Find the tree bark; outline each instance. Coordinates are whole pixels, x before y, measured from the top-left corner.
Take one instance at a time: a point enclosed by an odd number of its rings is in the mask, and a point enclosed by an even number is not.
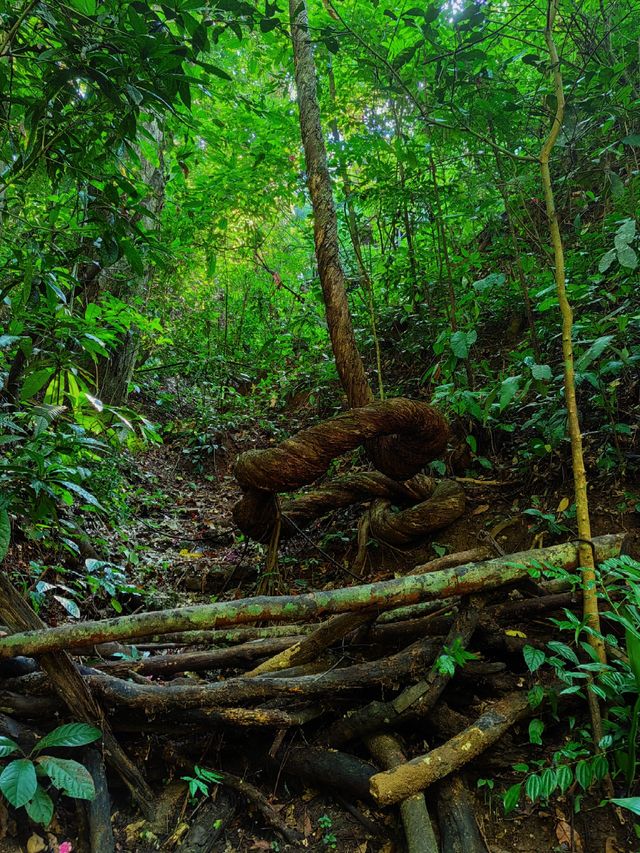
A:
[[[125,616],[18,633],[0,638],[0,658],[37,654],[64,649],[80,648],[112,640],[125,640],[148,635],[243,624],[270,619],[280,621],[292,621],[316,618],[322,615],[369,609],[373,607],[388,608],[398,605],[488,590],[528,577],[528,566],[548,562],[570,569],[576,567],[578,558],[576,544],[567,543],[421,575],[411,575],[387,581],[341,589],[320,591],[294,596],[256,597]],[[623,534],[597,537],[593,540],[599,562],[619,554]]]
[[[308,186],[314,214],[314,241],[319,275],[324,298],[327,322],[338,373],[350,407],[360,407],[372,401],[373,396],[356,343],[347,297],[344,272],[339,255],[338,225],[327,161],[326,147],[323,135],[316,84],[316,70],[310,38],[306,0],[289,0],[290,19],[301,134],[305,155]]]

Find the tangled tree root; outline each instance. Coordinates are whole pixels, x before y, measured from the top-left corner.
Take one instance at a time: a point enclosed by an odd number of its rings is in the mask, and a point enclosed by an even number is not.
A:
[[[438,485],[430,478],[417,474],[424,465],[442,453],[449,437],[448,423],[439,412],[427,404],[398,398],[351,410],[301,432],[274,448],[252,451],[239,455],[234,474],[245,492],[234,508],[234,520],[243,533],[260,542],[268,542],[277,524],[281,524],[280,535],[284,538],[292,536],[301,528],[330,511],[378,498],[371,511],[371,531],[376,538],[396,545],[407,544],[414,539],[445,527],[464,512],[464,492],[458,484],[446,481]],[[332,460],[362,444],[378,471],[358,473],[337,479],[311,492],[279,504],[276,493],[291,491],[313,482],[325,474]],[[392,504],[403,504],[410,507],[399,511],[392,510]]]

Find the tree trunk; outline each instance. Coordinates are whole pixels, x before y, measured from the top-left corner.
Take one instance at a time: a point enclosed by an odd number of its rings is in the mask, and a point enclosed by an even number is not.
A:
[[[339,376],[351,407],[360,407],[372,401],[373,396],[356,343],[346,292],[344,271],[340,262],[337,219],[327,161],[326,147],[322,130],[316,86],[316,70],[310,39],[306,0],[289,0],[290,17],[301,134],[304,149],[308,184],[314,215],[314,231],[315,249],[331,343]]]
[[[128,394],[128,387],[134,371],[140,343],[140,330],[135,326],[131,326],[124,335],[120,344],[99,367],[99,380],[98,395],[103,402],[113,405],[120,405],[126,401]],[[158,216],[164,204],[166,183],[162,153],[164,132],[155,120],[144,125],[146,129],[154,138],[159,152],[159,164],[155,165],[141,155],[141,179],[150,191],[145,203],[148,214],[141,217],[140,225],[148,234],[158,229]],[[141,276],[132,278],[132,283],[122,296],[125,302],[147,293],[152,280],[153,271],[147,268]],[[105,276],[101,289],[111,290],[109,279],[113,280],[113,268]],[[129,272],[129,264],[124,262],[125,269]],[[114,295],[118,296],[118,286]]]

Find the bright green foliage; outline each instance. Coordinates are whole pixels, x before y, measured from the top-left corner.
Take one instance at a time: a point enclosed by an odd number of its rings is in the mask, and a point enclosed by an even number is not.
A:
[[[83,765],[74,760],[39,754],[45,749],[78,747],[89,744],[101,737],[100,730],[90,725],[82,723],[72,723],[60,726],[41,739],[34,747],[29,756],[12,760],[4,768],[0,774],[0,791],[12,806],[16,808],[24,806],[30,818],[35,822],[47,826],[51,821],[54,809],[52,800],[45,787],[45,780],[68,796],[77,799],[92,800],[96,794],[92,777]],[[0,757],[5,758],[21,751],[18,743],[3,735],[0,739]]]

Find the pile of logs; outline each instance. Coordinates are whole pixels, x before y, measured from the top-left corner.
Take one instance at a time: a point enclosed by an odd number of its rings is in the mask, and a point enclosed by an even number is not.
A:
[[[301,835],[262,792],[235,773],[244,743],[244,770],[273,768],[273,779],[284,773],[299,777],[316,788],[326,787],[356,812],[355,800],[380,808],[399,806],[409,851],[485,851],[459,771],[528,714],[527,683],[520,653],[526,638],[511,628],[525,626],[527,618],[580,605],[580,591],[546,587],[531,580],[530,568],[544,564],[571,569],[577,565],[576,544],[567,544],[431,571],[430,565],[415,568],[411,575],[370,584],[289,596],[265,596],[47,627],[17,593],[5,575],[0,576],[0,619],[8,631],[0,640],[0,671],[4,678],[0,695],[0,732],[25,739],[58,725],[57,715],[98,725],[103,732],[103,756],[94,751],[86,760],[101,793],[88,812],[92,851],[107,853],[114,849],[103,757],[111,787],[120,778],[149,824],[155,826],[163,802],[152,788],[137,744],[148,744],[147,752],[180,775],[191,770],[212,732],[221,732],[235,752],[226,765],[224,744],[209,769],[220,773],[223,789],[248,800],[282,838],[281,848],[300,849]],[[208,831],[164,840],[162,849],[213,850],[225,821],[219,818],[225,799],[221,793],[215,825],[206,809],[200,810]],[[593,540],[599,562],[619,553],[623,536],[609,534]],[[439,782],[438,826],[433,828],[423,793]],[[453,699],[460,695],[476,696],[479,684],[485,685],[488,702],[463,709]],[[412,739],[409,755],[401,737],[420,731],[418,755]],[[443,665],[443,657],[460,661],[459,666]]]

